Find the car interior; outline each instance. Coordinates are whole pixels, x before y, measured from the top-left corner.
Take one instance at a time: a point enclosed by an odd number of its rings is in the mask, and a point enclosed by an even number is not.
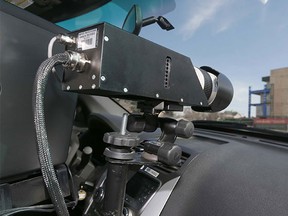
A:
[[[288,178],[288,134],[275,131],[261,130],[240,123],[205,121],[191,121],[161,116],[162,111],[181,111],[185,105],[198,112],[217,112],[227,108],[233,97],[233,85],[225,75],[208,66],[194,67],[190,58],[139,36],[140,29],[152,23],[167,31],[175,27],[164,17],[166,12],[173,9],[174,1],[164,8],[165,1],[158,1],[163,13],[143,19],[146,10],[132,1],[122,5],[126,12],[122,28],[105,21],[79,29],[70,31],[56,24],[107,5],[110,1],[66,1],[36,1],[24,10],[6,1],[0,1],[0,215],[65,215],[146,216],[167,215],[228,216],[253,215],[270,216],[288,215]],[[119,100],[132,101],[141,112],[133,113],[120,104]],[[53,54],[47,56],[48,43]]]

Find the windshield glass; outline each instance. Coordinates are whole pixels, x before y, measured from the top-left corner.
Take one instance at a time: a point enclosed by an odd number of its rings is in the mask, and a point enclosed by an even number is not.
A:
[[[288,119],[288,63],[287,59],[288,51],[288,45],[287,41],[288,35],[288,2],[283,0],[275,1],[271,0],[235,1],[217,0],[213,1],[207,0],[196,1],[182,0],[176,2],[176,9],[164,16],[176,27],[173,31],[163,31],[156,24],[141,29],[140,36],[188,56],[196,67],[207,65],[212,67],[228,76],[234,86],[234,96],[230,105],[223,112],[210,114],[193,112],[188,108],[184,109],[184,117],[189,119],[216,120],[225,120],[242,122],[260,128],[287,131]],[[178,118],[183,116],[178,112],[169,114]]]
[[[288,45],[287,41],[288,31],[288,2],[283,0],[278,1],[258,0],[233,1],[219,0],[211,1],[207,0],[195,1],[177,1],[177,8],[166,16],[172,23],[175,27],[175,30],[170,32],[164,32],[162,37],[159,35],[161,30],[155,26],[147,27],[142,30],[142,36],[182,53],[190,57],[195,66],[208,65],[218,70],[228,76],[234,87],[234,96],[232,102],[228,108],[219,114],[215,114],[203,118],[218,119],[228,119],[238,121],[245,121],[249,120],[254,126],[264,128],[287,131],[288,119],[288,64],[287,59]]]

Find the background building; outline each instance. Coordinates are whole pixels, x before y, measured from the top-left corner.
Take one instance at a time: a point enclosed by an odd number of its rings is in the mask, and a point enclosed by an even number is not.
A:
[[[288,68],[282,68],[280,69],[276,69],[271,71],[270,79],[271,91],[271,116],[276,117],[288,117]]]
[[[256,119],[254,119],[254,125],[257,127],[267,128],[271,129],[288,130],[288,67],[277,69],[271,70],[270,76],[264,77],[263,76],[262,81],[266,82],[263,89],[259,90],[251,90],[251,87],[249,87],[249,107],[248,114],[250,119],[251,115],[251,107],[256,105]],[[260,95],[260,103],[252,103],[252,95]]]

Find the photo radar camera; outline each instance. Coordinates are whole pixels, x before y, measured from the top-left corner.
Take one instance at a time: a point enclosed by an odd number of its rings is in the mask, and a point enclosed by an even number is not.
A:
[[[233,88],[231,83],[226,76],[215,70],[206,66],[198,68],[194,67],[189,57],[183,55],[161,46],[138,36],[125,31],[107,23],[100,24],[68,34],[76,42],[66,48],[68,52],[77,52],[87,60],[81,61],[71,68],[66,68],[63,83],[63,90],[77,93],[130,99],[155,105],[156,106],[162,102],[169,105],[186,106],[191,106],[193,110],[203,112],[207,111],[216,112],[223,110],[230,104],[233,96]],[[79,66],[78,72],[72,72]]]
[[[105,189],[101,198],[98,202],[100,207],[95,210],[101,215],[121,216],[123,212],[124,202],[129,166],[134,165],[164,164],[168,166],[176,166],[180,161],[183,149],[174,143],[177,137],[184,138],[189,138],[193,135],[194,127],[192,122],[158,117],[161,111],[182,111],[184,106],[191,106],[193,110],[203,112],[216,112],[225,109],[231,102],[233,95],[233,86],[226,76],[212,68],[205,66],[198,68],[194,67],[189,57],[183,55],[138,36],[138,31],[133,30],[133,22],[135,27],[144,22],[138,22],[137,7],[134,6],[126,18],[126,22],[132,23],[132,28],[121,29],[107,23],[102,23],[69,33],[65,35],[58,35],[51,39],[48,48],[49,58],[43,62],[39,68],[35,79],[33,99],[34,105],[34,119],[38,148],[38,154],[43,177],[52,201],[58,215],[69,215],[67,207],[57,179],[51,158],[45,125],[44,108],[44,102],[45,88],[49,74],[53,69],[55,65],[61,65],[65,68],[62,83],[62,89],[67,92],[134,100],[144,114],[139,116],[123,114],[121,132],[108,132],[104,134],[103,141],[107,144],[104,153],[108,166],[105,181]],[[140,140],[137,133],[144,131],[149,132],[155,131],[159,127],[162,132],[158,140]],[[54,42],[58,42],[66,45],[66,52],[51,56]],[[144,203],[138,203],[138,198],[131,193],[131,197],[126,202],[139,212]],[[152,19],[160,25],[169,24],[168,20],[160,18]],[[160,185],[154,184],[154,190]],[[89,153],[87,157],[89,162]]]
[[[177,137],[188,138],[192,136],[194,129],[192,122],[182,120],[178,121],[165,118],[159,118],[158,114],[162,111],[182,111],[184,106],[191,106],[193,110],[203,112],[216,112],[225,109],[231,102],[233,95],[233,86],[227,77],[214,69],[206,66],[198,68],[194,67],[189,57],[185,56],[107,23],[100,24],[67,34],[75,42],[67,47],[67,52],[71,54],[72,64],[65,69],[62,87],[64,91],[82,94],[97,95],[137,101],[137,105],[144,114],[142,116],[124,115],[120,132],[105,133],[103,140],[107,145],[104,154],[108,163],[108,169],[105,184],[105,194],[103,202],[103,209],[99,208],[100,214],[122,215],[125,194],[128,169],[129,165],[142,165],[162,163],[172,167],[179,163],[182,153],[182,149],[174,143]],[[141,142],[133,132],[154,131],[158,128],[163,132],[157,141],[148,140]],[[138,197],[133,197],[125,203],[133,206]],[[143,148],[143,152],[134,151],[140,144]],[[143,206],[139,202],[136,206]]]
[[[74,52],[79,54],[74,56],[75,65],[66,69],[63,84],[63,90],[84,94],[99,95],[126,99],[130,99],[138,101],[146,107],[156,106],[165,101],[164,110],[178,110],[185,106],[191,106],[193,110],[201,112],[217,112],[226,108],[231,102],[233,95],[233,88],[231,83],[227,77],[214,69],[210,67],[205,66],[198,68],[194,67],[190,58],[147,40],[138,36],[141,27],[145,25],[147,18],[143,20],[140,8],[135,4],[129,12],[121,29],[107,23],[102,23],[70,33],[66,36],[67,44],[66,48],[68,52]],[[79,71],[73,74],[73,70]]]

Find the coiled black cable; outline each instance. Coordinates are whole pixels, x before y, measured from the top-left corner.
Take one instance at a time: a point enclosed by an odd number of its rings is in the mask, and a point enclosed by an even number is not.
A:
[[[68,216],[69,214],[64,198],[63,194],[56,176],[52,161],[45,123],[44,108],[44,97],[48,79],[53,67],[59,64],[66,64],[69,60],[69,54],[67,52],[63,53],[57,54],[46,60],[42,63],[38,69],[34,82],[33,99],[34,122],[36,131],[37,145],[38,155],[40,166],[44,181],[57,215],[62,216]]]

